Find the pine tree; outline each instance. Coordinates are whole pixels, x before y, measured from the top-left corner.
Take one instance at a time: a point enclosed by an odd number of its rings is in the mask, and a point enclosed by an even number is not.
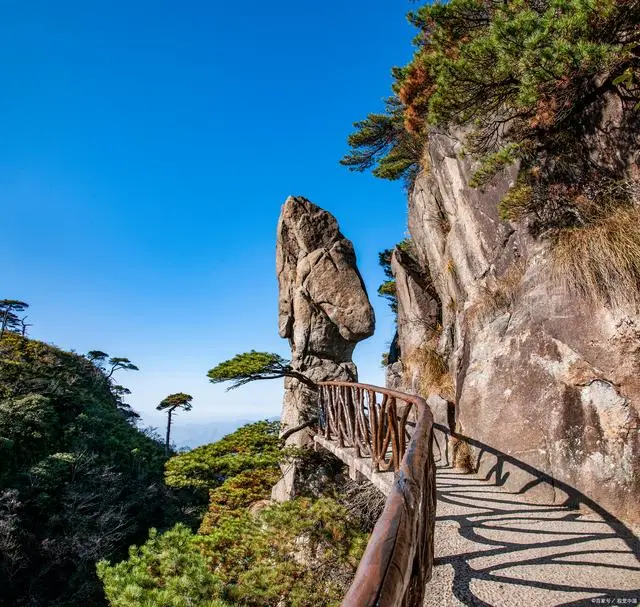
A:
[[[314,383],[303,374],[293,369],[289,361],[274,353],[252,351],[240,354],[219,364],[208,372],[209,379],[213,383],[233,382],[228,390],[234,389],[253,381],[291,377],[298,380],[312,388],[316,387]]]
[[[185,393],[175,393],[168,396],[161,401],[156,408],[158,410],[162,410],[167,411],[168,418],[167,423],[165,446],[165,453],[168,457],[170,448],[170,434],[173,414],[177,409],[181,409],[185,411],[189,411],[193,408],[191,402],[194,398],[190,395]]]
[[[0,339],[2,338],[6,330],[16,330],[21,329],[21,333],[24,335],[26,327],[25,321],[26,317],[22,318],[17,315],[29,307],[28,303],[18,300],[4,299],[0,301]]]
[[[373,169],[375,176],[393,179],[415,170],[430,129],[466,127],[466,151],[483,161],[472,185],[481,186],[505,166],[520,158],[532,167],[540,157],[561,156],[564,163],[579,165],[582,160],[579,133],[575,138],[575,152],[571,158],[566,143],[590,105],[607,92],[618,95],[623,113],[630,116],[640,108],[640,0],[510,0],[506,2],[491,0],[452,0],[446,3],[427,4],[409,14],[409,21],[418,28],[413,59],[406,67],[394,69],[394,95],[383,114],[370,114],[366,120],[356,123],[357,131],[347,139],[352,150],[341,162],[355,170]],[[585,171],[585,167],[573,166],[571,173]]]

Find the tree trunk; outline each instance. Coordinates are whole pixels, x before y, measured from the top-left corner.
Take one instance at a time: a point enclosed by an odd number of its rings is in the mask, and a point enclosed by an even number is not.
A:
[[[173,409],[169,409],[168,412],[168,419],[166,435],[165,450],[165,454],[168,458],[169,452],[170,438],[170,434],[172,415]]]
[[[2,318],[2,323],[0,331],[0,340],[3,337],[7,323],[8,317],[10,310],[8,306]]]
[[[289,437],[295,433],[313,425],[318,421],[317,417],[313,417],[313,418],[309,420],[304,422],[299,425],[287,430],[287,431],[283,432],[280,438],[281,443],[284,443]]]

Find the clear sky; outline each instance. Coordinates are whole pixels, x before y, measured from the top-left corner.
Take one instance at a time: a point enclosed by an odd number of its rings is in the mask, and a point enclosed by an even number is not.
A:
[[[2,234],[0,241],[0,298],[18,298],[30,303],[31,336],[83,353],[93,348],[129,358],[141,368],[119,378],[134,391],[129,400],[148,425],[161,426],[164,420],[154,407],[167,393],[183,391],[194,395],[194,410],[177,421],[207,423],[220,419],[256,419],[280,414],[281,382],[261,382],[230,393],[207,382],[206,371],[218,362],[250,348],[288,354],[288,344],[277,335],[277,285],[275,275],[275,231],[280,208],[288,194],[303,195],[335,214],[345,235],[354,242],[360,268],[377,314],[376,336],[358,346],[355,356],[362,380],[379,384],[384,380],[379,358],[393,335],[392,315],[375,291],[382,278],[376,254],[405,237],[406,201],[402,186],[348,171],[339,165],[353,121],[380,109],[390,89],[390,67],[410,60],[413,31],[404,18],[412,3],[398,0],[355,0],[247,2],[114,0],[5,0],[0,9],[0,72],[3,82],[0,100],[0,195]]]

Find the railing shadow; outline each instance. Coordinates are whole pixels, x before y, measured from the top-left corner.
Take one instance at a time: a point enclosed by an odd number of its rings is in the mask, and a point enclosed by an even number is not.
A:
[[[465,474],[451,467],[448,437],[451,433],[445,426],[434,424],[439,436],[434,452],[439,468],[437,486],[438,509],[436,516],[439,532],[450,534],[440,544],[437,533],[434,578],[426,588],[427,605],[448,604],[432,593],[446,586],[462,604],[494,607],[520,604],[559,606],[597,605],[592,599],[612,599],[608,604],[640,604],[640,540],[625,524],[576,489],[521,461],[467,436],[456,434],[457,438],[478,449],[475,473]],[[535,503],[527,500],[529,492],[542,483],[547,483],[564,492],[567,498],[560,503]],[[505,491],[502,487],[509,474],[508,466],[514,466],[528,473],[533,478],[516,491]],[[495,457],[495,465],[484,475],[477,474],[481,459],[487,456]],[[584,505],[595,514],[573,509]]]

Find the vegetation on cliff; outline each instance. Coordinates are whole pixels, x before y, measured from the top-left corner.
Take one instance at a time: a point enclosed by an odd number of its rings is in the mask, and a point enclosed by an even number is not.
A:
[[[382,284],[378,287],[378,295],[386,299],[392,311],[397,315],[397,302],[395,278],[391,266],[391,258],[393,253],[393,249],[386,249],[378,253],[378,261],[384,273],[385,279]],[[397,248],[408,253],[411,249],[411,243],[410,239],[404,239],[395,246]]]
[[[162,527],[180,520],[179,504],[162,482],[164,455],[162,445],[153,437],[133,427],[130,407],[122,400],[124,388],[113,383],[113,374],[86,358],[7,330],[0,341],[0,537],[0,586],[5,601],[11,605],[50,605],[60,607],[104,604],[103,592],[95,572],[95,563],[102,558],[118,560],[125,556],[129,545],[143,540],[150,525]]]
[[[152,528],[147,542],[139,547],[131,547],[128,560],[113,564],[103,561],[97,566],[110,604],[114,607],[165,605],[169,607],[192,605],[215,607],[238,604],[264,607],[280,605],[305,607],[339,604],[354,573],[367,540],[367,534],[358,518],[332,497],[301,496],[283,504],[268,503],[271,488],[281,475],[279,464],[288,457],[288,451],[280,447],[277,422],[259,422],[244,427],[217,442],[174,457],[167,462],[167,484],[174,486],[209,490],[209,505],[197,535],[181,523],[162,535]]]
[[[342,163],[359,171],[375,166],[380,177],[398,178],[410,169],[410,165],[396,165],[397,170],[381,175],[380,166],[388,166],[407,136],[427,137],[429,128],[469,126],[468,151],[481,156],[484,161],[474,180],[477,185],[484,183],[499,169],[517,158],[538,156],[542,149],[560,151],[568,132],[574,131],[592,100],[608,91],[615,91],[625,103],[626,111],[635,111],[640,97],[640,30],[640,3],[635,0],[519,0],[504,2],[489,0],[453,0],[445,4],[428,4],[409,14],[409,21],[420,30],[414,41],[416,52],[408,66],[394,69],[394,96],[382,118],[373,115],[355,125],[358,130],[349,139],[352,150]],[[413,156],[413,163],[419,163],[422,150],[420,145]],[[392,122],[395,129],[378,126]]]
[[[500,203],[500,217],[513,222],[527,216],[532,234],[549,236],[556,250],[556,267],[571,287],[614,303],[622,296],[635,297],[640,279],[640,240],[634,232],[622,238],[619,226],[636,224],[640,218],[637,179],[629,169],[630,160],[637,151],[640,122],[640,0],[511,0],[503,3],[490,0],[452,0],[446,3],[426,4],[408,15],[411,23],[418,28],[413,59],[408,65],[394,69],[393,95],[383,114],[372,114],[356,125],[357,131],[348,138],[352,150],[341,162],[355,171],[373,168],[377,177],[412,179],[419,168],[427,169],[424,152],[430,133],[451,130],[464,134],[465,152],[474,162],[475,172],[469,185],[482,188],[504,167],[520,161],[519,179]],[[607,126],[613,124],[615,132],[608,141]]]

